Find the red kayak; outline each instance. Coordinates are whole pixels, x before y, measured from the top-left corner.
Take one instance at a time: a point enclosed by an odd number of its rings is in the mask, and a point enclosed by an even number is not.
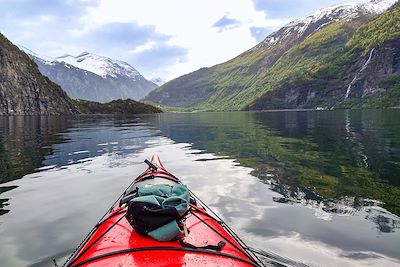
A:
[[[251,251],[219,217],[214,213],[173,175],[167,171],[160,161],[158,156],[154,155],[150,161],[145,161],[149,166],[141,175],[137,177],[88,235],[66,263],[67,267],[90,266],[120,266],[219,266],[258,266],[263,265]]]

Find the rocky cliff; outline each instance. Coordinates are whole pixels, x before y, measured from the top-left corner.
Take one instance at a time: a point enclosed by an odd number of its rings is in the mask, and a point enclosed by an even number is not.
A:
[[[46,115],[71,114],[77,113],[77,110],[61,87],[52,82],[46,77],[42,76],[36,65],[26,54],[21,51],[0,33],[0,115],[31,115],[35,114]]]

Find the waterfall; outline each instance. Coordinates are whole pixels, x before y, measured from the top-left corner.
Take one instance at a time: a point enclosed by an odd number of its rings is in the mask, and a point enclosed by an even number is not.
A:
[[[369,64],[372,58],[375,48],[373,48],[370,52],[368,60],[366,61],[358,73],[357,73],[348,86],[347,89],[345,96],[345,99],[348,99],[351,89],[351,88],[356,81],[358,77],[366,68]]]

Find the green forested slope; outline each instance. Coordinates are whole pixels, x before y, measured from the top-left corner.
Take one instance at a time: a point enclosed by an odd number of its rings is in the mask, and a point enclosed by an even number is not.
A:
[[[384,96],[390,89],[385,82],[386,79],[395,79],[400,71],[400,67],[394,63],[399,52],[400,48],[396,42],[399,38],[400,10],[397,5],[390,10],[372,19],[368,16],[360,16],[353,20],[342,20],[324,27],[307,37],[287,44],[269,47],[258,46],[227,62],[191,73],[167,83],[148,96],[145,100],[158,104],[170,106],[182,107],[188,110],[227,110],[260,109],[335,107],[349,107],[358,105],[377,96]],[[373,101],[375,106],[392,106],[394,102],[382,101]],[[372,59],[367,69],[360,71],[367,62],[372,48],[378,48],[371,53]],[[346,99],[346,90],[354,79],[349,95]],[[391,98],[397,93],[390,93]]]
[[[291,93],[293,98],[298,96],[297,103],[305,104],[300,107],[313,108],[320,106],[328,108],[335,107],[339,108],[360,107],[389,107],[398,106],[400,101],[395,91],[397,87],[393,83],[384,81],[398,78],[400,74],[400,66],[396,62],[400,55],[400,8],[396,7],[386,12],[361,25],[344,44],[331,54],[317,60],[306,68],[304,75],[295,77],[290,81],[281,82],[272,92],[267,92],[246,108],[253,109],[286,108],[294,108],[296,103],[291,102],[287,95]],[[306,96],[295,95],[301,91],[309,97],[311,94],[315,97],[307,102],[298,99]],[[347,87],[354,81],[349,98],[345,98]],[[317,34],[304,42],[318,43],[313,40]],[[368,66],[364,67],[371,55]],[[371,92],[365,92],[371,88]]]

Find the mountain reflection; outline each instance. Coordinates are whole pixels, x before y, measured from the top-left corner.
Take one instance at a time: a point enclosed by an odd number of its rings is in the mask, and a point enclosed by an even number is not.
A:
[[[400,118],[394,115],[396,111],[334,111],[332,112],[279,112],[251,113],[235,112],[229,113],[167,114],[140,118],[84,117],[78,118],[56,117],[3,117],[0,126],[0,183],[18,179],[29,173],[84,162],[103,154],[125,155],[135,153],[147,147],[146,141],[160,130],[165,135],[176,142],[192,144],[193,149],[215,154],[217,158],[233,158],[240,164],[253,169],[252,174],[268,185],[282,196],[273,198],[274,202],[303,205],[313,209],[316,217],[326,220],[331,220],[333,214],[342,215],[354,215],[362,209],[372,206],[382,207],[395,214],[400,215]],[[382,232],[395,231],[398,219],[394,219],[382,212],[379,217],[371,215],[368,219],[376,223]],[[7,213],[8,200],[4,198],[0,200],[0,214]],[[2,186],[0,190],[0,195],[14,188],[9,186]]]
[[[318,249],[329,248],[328,253],[340,253],[338,263],[373,258],[380,261],[385,257],[398,259],[400,184],[399,158],[400,152],[400,118],[396,112],[325,111],[321,112],[298,112],[166,114],[130,118],[100,117],[2,117],[0,123],[0,226],[3,232],[0,253],[0,266],[25,266],[36,263],[39,257],[48,260],[50,255],[63,255],[78,242],[125,187],[133,175],[143,170],[142,159],[158,152],[174,173],[182,177],[197,192],[204,195],[207,203],[212,207],[245,238],[264,248],[276,246],[282,250],[288,247],[287,256],[297,251],[300,259],[307,254],[302,252],[317,244]],[[311,251],[310,258],[315,258]]]
[[[66,130],[70,125],[69,121],[59,117],[35,116],[15,116],[13,117],[0,117],[0,184],[17,179],[21,178],[25,175],[34,172],[37,168],[41,167],[44,157],[53,153],[51,145],[59,143],[66,142],[61,137],[55,134]],[[0,215],[7,213],[8,199],[4,199],[0,198]],[[5,192],[17,188],[14,186],[0,186],[0,197]]]
[[[273,191],[280,193],[282,197],[273,198],[275,202],[286,203],[297,203],[312,208],[318,218],[330,220],[333,214],[342,215],[353,215],[362,209],[372,206],[383,207],[396,215],[400,215],[400,163],[400,119],[394,115],[395,111],[334,111],[330,112],[287,112],[176,114],[161,115],[153,122],[168,137],[177,142],[189,143],[196,149],[222,157],[232,158],[242,165],[253,169],[252,174],[265,183],[268,183]],[[370,220],[376,223],[383,221],[379,219]],[[390,220],[385,214],[380,214]]]
[[[378,211],[373,209],[369,209],[367,210],[368,216],[367,214],[366,219],[371,221],[375,223],[377,225],[377,229],[381,232],[386,233],[390,233],[395,231],[395,230],[400,228],[400,220],[396,217],[384,211]]]
[[[34,172],[35,169],[42,166],[42,161],[45,156],[51,155],[53,152],[51,145],[66,142],[58,133],[63,131],[71,125],[69,121],[63,118],[58,117],[22,116],[15,116],[13,117],[0,117],[0,179],[0,183],[2,183],[20,178],[27,174]]]
[[[40,171],[83,162],[100,155],[110,153],[118,155],[134,153],[141,150],[147,146],[146,141],[150,136],[154,135],[154,130],[150,130],[148,126],[137,118],[92,117],[86,116],[77,118],[54,116],[15,116],[11,117],[0,117],[0,184],[19,179],[28,174]],[[16,186],[0,186],[0,216],[7,213],[8,199],[1,197],[4,192],[14,189]]]

